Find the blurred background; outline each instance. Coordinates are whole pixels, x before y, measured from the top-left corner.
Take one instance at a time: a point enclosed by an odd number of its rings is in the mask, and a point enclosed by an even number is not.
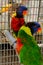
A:
[[[42,30],[41,34],[36,34],[38,33],[34,34],[35,40],[38,42],[36,43],[43,44],[43,0],[0,0],[0,11],[1,11],[3,7],[5,8],[8,3],[9,6],[10,2],[12,4],[12,8],[9,8],[9,10],[3,13],[0,12],[0,61],[0,65],[21,65],[19,61],[19,59],[17,55],[15,49],[14,51],[13,46],[12,48],[9,44],[10,43],[7,39],[6,41],[7,38],[3,35],[2,31],[5,30],[9,30],[11,33],[12,35],[12,31],[10,25],[11,21],[11,17],[10,14],[12,13],[13,9],[17,7],[19,5],[25,5],[27,8],[28,6],[28,14],[25,18],[25,22],[28,23],[26,22],[31,22],[36,21],[34,22],[39,22],[42,28]],[[43,57],[43,48],[41,48],[41,51]],[[8,46],[8,44],[9,45],[9,49]],[[17,5],[15,4],[19,4]]]

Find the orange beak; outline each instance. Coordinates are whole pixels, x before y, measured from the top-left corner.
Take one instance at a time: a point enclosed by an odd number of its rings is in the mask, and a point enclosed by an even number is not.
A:
[[[37,33],[39,33],[43,32],[42,31],[41,27],[40,29],[39,27],[37,31],[39,32]]]
[[[28,13],[28,11],[26,10],[24,11],[23,12],[23,16],[27,15]]]

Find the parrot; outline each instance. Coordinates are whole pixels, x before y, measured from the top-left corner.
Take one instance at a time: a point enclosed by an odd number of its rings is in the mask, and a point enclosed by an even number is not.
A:
[[[20,63],[24,65],[41,65],[42,61],[41,63],[42,58],[41,57],[41,53],[40,49],[37,44],[37,43],[34,38],[31,32],[31,29],[30,28],[23,25],[20,29],[18,33],[17,40],[16,48],[16,52],[17,52],[20,58]]]
[[[24,17],[27,13],[27,7],[26,7],[22,5],[23,6],[20,6],[18,7],[16,12],[16,16],[13,16],[11,20],[11,28],[13,31],[13,33],[15,33],[17,37],[17,34],[21,26],[25,24]]]
[[[11,22],[11,28],[13,31],[13,36],[15,34],[17,38],[18,32],[21,26],[25,25],[27,27],[31,28],[32,35],[38,31],[40,32],[41,30],[41,25],[37,22],[36,21],[32,22],[25,23],[24,16],[26,16],[28,14],[28,10],[27,7],[22,5],[23,6],[20,6],[18,7],[16,12],[16,16],[12,17]]]

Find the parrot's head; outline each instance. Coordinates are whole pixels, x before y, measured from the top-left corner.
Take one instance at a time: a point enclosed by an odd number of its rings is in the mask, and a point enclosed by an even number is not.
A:
[[[37,32],[40,33],[42,31],[41,26],[38,22],[29,22],[25,25],[28,26],[31,30],[32,35],[33,34]]]
[[[27,12],[27,7],[22,5],[18,7],[17,10],[17,15],[18,17],[22,17],[26,15],[27,15],[28,11]]]

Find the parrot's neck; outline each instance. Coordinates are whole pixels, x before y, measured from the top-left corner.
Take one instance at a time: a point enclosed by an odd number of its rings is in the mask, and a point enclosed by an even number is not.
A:
[[[17,40],[16,49],[16,50],[19,55],[20,50],[22,49],[23,45],[20,40],[18,42]]]

